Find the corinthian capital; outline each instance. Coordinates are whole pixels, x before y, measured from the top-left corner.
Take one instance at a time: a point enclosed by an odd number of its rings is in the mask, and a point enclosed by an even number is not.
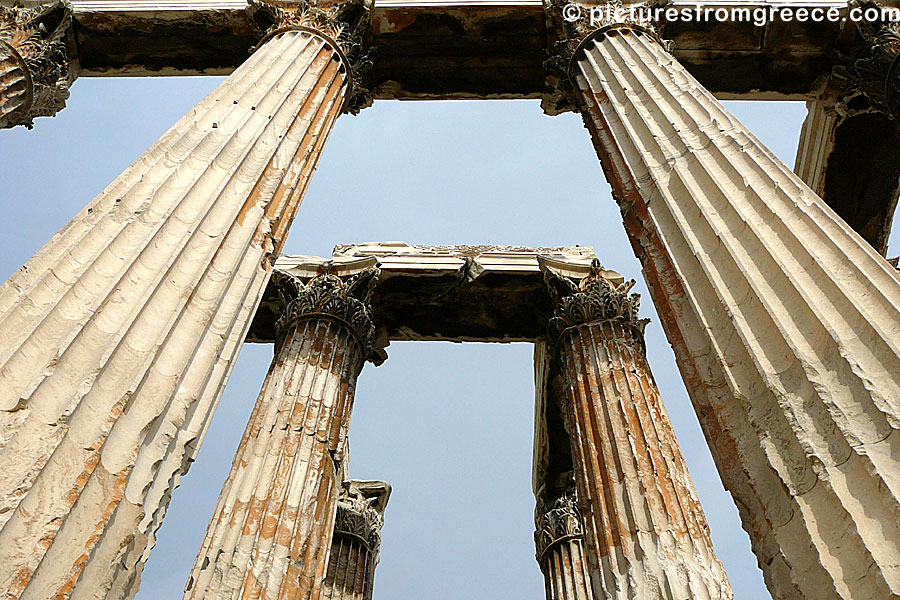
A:
[[[852,84],[837,108],[843,112],[857,112],[860,103],[853,100],[863,95],[867,101],[867,108],[885,113],[895,119],[900,119],[900,22],[889,20],[883,12],[886,6],[869,0],[852,0],[851,7],[861,11],[862,20],[856,21],[862,42],[852,48],[849,53],[842,57]],[[895,8],[887,10],[899,10]]]
[[[375,330],[370,303],[371,295],[380,273],[379,269],[372,267],[344,279],[326,271],[305,283],[299,278],[283,273],[278,276],[278,289],[284,307],[275,325],[277,344],[301,321],[312,319],[330,319],[338,322],[348,329],[360,347],[364,357],[377,364],[383,361],[383,356],[377,352],[375,341]]]
[[[655,0],[645,3],[625,3],[621,0],[543,0],[547,26],[547,57],[543,64],[546,75],[542,107],[547,114],[554,115],[580,107],[580,100],[573,87],[571,80],[573,63],[581,55],[581,50],[589,41],[602,32],[617,28],[627,28],[640,30],[665,45],[658,33],[656,14],[663,9],[668,0]]]
[[[381,529],[384,523],[384,514],[391,492],[391,487],[388,483],[381,481],[371,481],[351,480],[344,482],[337,506],[337,512],[335,524],[335,532],[354,537],[360,540],[373,553],[377,554],[380,545],[381,535]]]
[[[340,56],[348,75],[351,87],[344,105],[344,111],[355,114],[372,103],[372,94],[365,86],[364,75],[372,65],[369,55],[369,47],[371,39],[371,12],[373,0],[249,0],[250,13],[265,39],[282,31],[295,30],[311,31],[329,40]]]
[[[71,23],[72,9],[66,0],[56,0],[26,8],[5,2],[0,5],[0,128],[7,128],[22,124],[31,129],[34,117],[54,115],[65,106],[75,74],[70,62],[65,38]]]
[[[562,541],[583,537],[583,524],[582,517],[577,505],[574,486],[565,491],[549,505],[543,502],[538,503],[535,513],[535,534],[536,556],[538,562],[542,563],[547,551],[553,546]]]
[[[594,259],[590,275],[577,282],[549,271],[545,272],[545,279],[557,304],[548,326],[548,337],[551,344],[555,346],[567,330],[580,324],[613,320],[619,320],[631,331],[633,341],[643,348],[643,331],[649,320],[638,318],[640,303],[639,293],[628,294],[635,283],[634,279],[615,285],[602,276],[602,268],[598,260]]]

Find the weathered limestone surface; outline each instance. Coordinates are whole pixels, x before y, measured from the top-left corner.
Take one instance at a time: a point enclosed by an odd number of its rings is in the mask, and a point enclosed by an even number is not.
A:
[[[381,531],[384,521],[384,512],[392,490],[387,482],[351,480],[343,483],[337,505],[337,510],[331,549],[321,598],[331,600],[372,600],[375,569],[379,561]]]
[[[271,35],[247,62],[179,122],[79,214],[0,289],[0,508],[0,587],[7,598],[126,598],[135,593],[140,571],[174,488],[196,452],[324,143],[348,93],[348,67],[333,41],[307,30],[289,29]]]
[[[5,0],[0,5],[0,128],[7,128],[22,124],[31,129],[34,117],[54,115],[64,107],[76,71],[70,59],[66,37],[72,21],[72,7],[66,0],[56,0],[45,3],[25,2],[26,8],[21,4]]]
[[[431,246],[411,245],[400,241],[337,246],[330,258],[303,256],[281,256],[276,263],[275,270],[306,278],[311,277],[328,261],[336,272],[350,274],[361,268],[377,265],[381,270],[380,282],[371,297],[380,337],[391,340],[424,341],[487,341],[494,342],[533,341],[546,337],[546,320],[552,308],[539,263],[544,260],[562,266],[575,277],[588,274],[595,254],[591,247],[538,248],[488,245]],[[247,341],[268,343],[274,340],[274,324],[283,305],[274,285],[270,285],[256,314]],[[621,275],[607,270],[606,277],[622,279]],[[437,302],[444,303],[446,310],[435,309]]]
[[[589,571],[583,547],[583,539],[584,529],[582,517],[575,498],[574,482],[571,472],[566,478],[566,483],[562,492],[549,504],[539,500],[535,512],[535,535],[536,557],[545,579],[545,592],[547,600],[593,600]]]
[[[677,600],[688,598],[731,599],[732,593],[724,569],[714,552],[705,518],[646,359],[642,332],[646,321],[638,319],[638,296],[626,294],[634,281],[614,286],[596,273],[577,284],[548,272],[548,282],[562,296],[547,332],[551,344],[555,345],[565,384],[563,415],[571,443],[579,507],[584,517],[586,555],[595,596],[625,600],[651,598]]]
[[[769,586],[776,599],[900,598],[900,435],[900,279],[897,272],[757,140],[668,53],[654,35],[641,27],[618,25],[594,34],[576,55],[572,73],[583,104],[583,112],[667,334],[725,484],[736,501]]]
[[[215,599],[255,597],[317,600],[322,592],[335,520],[344,451],[357,378],[366,359],[372,357],[375,331],[367,301],[378,270],[370,268],[345,280],[325,273],[306,283],[286,275],[281,283],[291,298],[279,320],[276,353],[236,455],[185,590],[185,598]]]

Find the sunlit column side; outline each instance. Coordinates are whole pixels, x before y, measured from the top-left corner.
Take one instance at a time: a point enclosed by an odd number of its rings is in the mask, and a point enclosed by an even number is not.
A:
[[[546,600],[593,600],[590,578],[583,547],[583,521],[576,502],[574,484],[570,472],[567,478],[571,480],[570,484],[551,502],[538,501],[535,512],[535,535],[536,557],[544,576]]]
[[[367,300],[378,272],[373,267],[345,280],[325,273],[304,284],[288,275],[279,283],[293,299],[286,305],[277,323],[276,353],[247,426],[188,581],[184,597],[208,600],[255,597],[318,600],[322,591],[335,520],[342,462],[357,378],[367,357],[373,358],[374,328]]]
[[[384,513],[392,489],[387,482],[351,480],[343,483],[338,501],[334,530],[321,600],[372,600],[375,570],[380,558],[381,529],[384,522]]]
[[[257,5],[257,20],[275,14],[281,24],[237,70],[161,138],[0,288],[0,511],[0,589],[20,598],[125,598],[135,594],[139,574],[172,491],[194,457],[326,139],[348,96],[353,51],[367,27],[367,7],[349,3],[294,12]]]
[[[723,566],[714,553],[706,520],[646,359],[642,330],[646,322],[637,318],[639,297],[627,293],[634,281],[616,287],[601,276],[598,263],[592,274],[577,284],[547,271],[550,286],[560,298],[549,325],[548,336],[560,362],[565,390],[563,416],[570,440],[577,491],[576,497],[585,525],[584,547],[595,598],[681,600],[687,598],[726,600],[733,597]]]
[[[652,32],[638,25],[614,24],[587,34],[575,52],[571,71],[584,116],[671,345],[725,485],[734,497],[772,594],[778,599],[900,598],[900,436],[900,279],[897,272],[832,211],[683,68]],[[566,30],[575,42],[579,32]]]
[[[0,129],[22,125],[31,129],[35,117],[52,116],[64,108],[76,71],[73,60],[70,56],[66,37],[72,22],[72,7],[66,0],[56,0],[42,3],[27,0],[23,3],[10,3],[0,6]]]

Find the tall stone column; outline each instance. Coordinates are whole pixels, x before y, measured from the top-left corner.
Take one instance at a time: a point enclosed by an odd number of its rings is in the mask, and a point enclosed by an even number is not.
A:
[[[44,3],[25,1],[26,9],[22,4],[0,5],[0,128],[9,128],[20,124],[31,129],[35,117],[54,115],[63,108],[76,73],[66,38],[72,19],[72,7],[66,0],[56,0]]]
[[[276,353],[236,455],[185,590],[185,598],[212,599],[263,597],[284,600],[317,600],[322,592],[337,507],[342,462],[357,378],[367,357],[376,361],[373,349],[375,331],[367,301],[377,273],[373,267],[345,280],[325,273],[304,284],[287,275],[282,284],[294,298],[287,304],[277,323]]]
[[[577,285],[548,273],[552,289],[562,296],[551,320],[548,334],[561,366],[565,389],[563,414],[572,449],[578,504],[585,521],[584,545],[595,598],[682,600],[686,598],[729,599],[733,597],[724,569],[714,553],[705,518],[645,356],[643,330],[646,321],[638,319],[638,296],[626,294],[634,281],[615,287],[602,277],[599,268]]]
[[[825,102],[817,100],[809,100],[807,104],[808,113],[801,128],[794,168],[795,173],[820,197],[824,196],[825,182],[825,175],[828,159],[834,148],[834,134],[839,118],[834,108]]]
[[[900,278],[897,271],[854,232],[682,67],[653,32],[639,24],[618,21],[589,32],[567,26],[561,29],[573,50],[570,73],[582,111],[669,340],[726,487],[733,495],[773,596],[787,599],[900,598],[900,435]]]
[[[535,535],[536,557],[545,579],[546,600],[593,600],[589,571],[583,547],[583,537],[584,529],[582,517],[575,498],[574,480],[550,503],[538,501],[535,513]]]
[[[257,5],[258,15],[277,15],[280,23],[247,61],[162,137],[0,288],[0,563],[0,587],[12,598],[130,598],[172,491],[194,457],[326,139],[349,96],[354,57],[368,18],[365,5],[345,3],[302,8],[294,12]]]
[[[384,513],[392,489],[387,482],[351,480],[343,483],[337,506],[336,518],[326,574],[321,596],[322,600],[372,600],[375,570],[380,558],[381,529],[384,522]]]

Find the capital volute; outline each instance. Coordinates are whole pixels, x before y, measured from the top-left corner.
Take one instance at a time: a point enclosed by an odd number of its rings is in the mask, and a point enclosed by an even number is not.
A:
[[[54,115],[64,107],[69,94],[69,88],[75,78],[75,70],[69,56],[67,36],[71,28],[72,16],[72,6],[65,0],[56,0],[38,4],[33,3],[28,7],[0,5],[0,114],[0,129],[21,125],[31,129],[35,117]]]
[[[376,333],[371,306],[371,296],[381,271],[376,267],[370,267],[348,277],[342,277],[332,274],[327,264],[322,272],[308,281],[287,273],[278,273],[275,281],[283,308],[275,324],[276,344],[280,345],[287,335],[303,321],[319,319],[331,320],[337,322],[348,330],[359,347],[365,360],[380,364],[386,357],[383,352],[376,344]]]
[[[365,545],[368,550],[377,556],[379,550],[381,538],[381,529],[384,523],[384,514],[391,492],[391,487],[388,483],[381,481],[371,481],[351,480],[343,482],[340,496],[338,500],[335,524],[335,533],[356,538]]]
[[[261,45],[268,39],[282,32],[293,30],[308,31],[326,40],[338,55],[347,74],[349,89],[343,108],[344,112],[355,114],[372,103],[372,95],[365,83],[365,74],[373,66],[370,57],[372,0],[248,0],[250,14],[262,37]]]
[[[594,258],[589,275],[580,280],[575,280],[561,275],[549,270],[545,271],[545,281],[549,289],[555,305],[554,311],[548,325],[548,338],[551,346],[558,347],[560,340],[574,328],[583,324],[607,321],[619,321],[631,335],[631,342],[642,349],[644,345],[643,332],[650,319],[639,319],[640,295],[636,293],[629,293],[635,283],[634,279],[616,285],[603,276],[600,261]]]

